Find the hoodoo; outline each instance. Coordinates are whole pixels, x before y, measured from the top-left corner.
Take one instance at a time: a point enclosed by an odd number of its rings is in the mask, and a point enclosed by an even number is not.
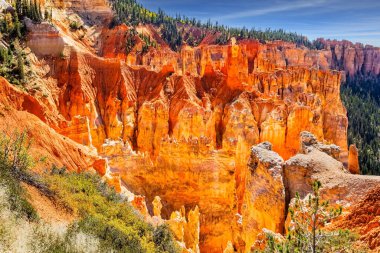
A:
[[[48,163],[37,163],[34,170],[40,174],[48,167],[55,166],[78,172],[95,171],[137,211],[144,221],[156,227],[167,224],[184,252],[250,252],[263,237],[263,230],[284,235],[290,200],[297,195],[304,197],[311,193],[314,180],[322,183],[321,196],[332,204],[342,206],[346,216],[339,221],[336,227],[349,228],[351,216],[358,220],[362,217],[359,206],[364,206],[371,215],[371,225],[380,216],[365,203],[368,198],[378,204],[374,197],[380,182],[380,178],[360,175],[359,150],[355,145],[348,146],[348,116],[341,99],[341,81],[360,72],[377,76],[380,72],[380,49],[344,41],[317,40],[319,48],[309,48],[285,41],[261,41],[254,39],[229,38],[228,43],[213,43],[213,32],[207,32],[197,45],[181,44],[175,51],[165,39],[160,26],[146,22],[123,24],[112,7],[115,1],[46,0],[41,2],[43,9],[52,13],[52,19],[38,22],[27,17],[23,19],[27,34],[22,45],[29,65],[30,79],[21,90],[0,77],[0,129],[6,132],[11,128],[26,129],[33,140],[30,154],[37,160],[44,156]],[[354,222],[363,242],[369,243],[372,250],[380,248],[379,240],[369,239],[378,230],[371,228],[363,232],[365,224]]]

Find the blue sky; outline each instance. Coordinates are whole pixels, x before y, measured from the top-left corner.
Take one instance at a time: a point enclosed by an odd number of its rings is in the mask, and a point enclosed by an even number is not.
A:
[[[169,0],[136,0],[149,9],[156,11],[159,7],[169,14],[174,15],[178,13],[205,21],[210,18],[213,21],[217,21],[221,24],[237,27],[273,28],[274,29],[282,28],[288,31],[293,31],[308,36],[311,40],[320,37],[335,39],[345,39],[370,45],[380,46],[380,0],[291,0],[289,1],[279,0]]]

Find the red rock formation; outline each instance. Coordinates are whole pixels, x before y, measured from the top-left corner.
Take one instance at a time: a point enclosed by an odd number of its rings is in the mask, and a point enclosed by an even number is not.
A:
[[[45,162],[36,162],[36,170],[41,170],[51,167],[53,164],[59,167],[64,166],[71,170],[80,171],[92,168],[94,163],[98,163],[99,158],[95,149],[82,146],[71,140],[60,135],[43,122],[46,121],[43,107],[36,99],[25,93],[19,90],[7,82],[4,78],[0,77],[0,131],[8,135],[13,135],[15,130],[19,132],[26,131],[32,140],[31,154],[36,161],[40,161],[42,157],[46,157]],[[101,166],[94,167],[101,169]]]
[[[138,210],[140,214],[144,216],[144,217],[149,215],[148,210],[146,204],[145,197],[143,196],[134,196],[133,200],[131,201],[131,205],[137,210]]]
[[[354,44],[348,41],[343,41],[329,40],[319,39],[318,41],[323,48],[331,52],[331,61],[330,67],[335,69],[344,70],[348,75],[352,76],[358,73],[376,75],[380,75],[380,48],[368,45],[364,46],[363,44],[358,43]]]
[[[373,252],[378,252],[380,249],[380,187],[378,186],[370,191],[365,197],[361,199],[351,208],[350,212],[346,215],[340,220],[336,222],[333,226],[339,228],[341,228],[353,230],[361,235],[359,240],[366,243]]]
[[[238,145],[238,139],[245,142],[247,147],[260,141],[273,140],[274,149],[286,158],[295,153],[298,147],[298,135],[303,130],[313,131],[319,138],[336,143],[341,146],[343,151],[347,152],[346,138],[347,118],[339,97],[340,77],[338,73],[333,73],[295,68],[284,71],[275,71],[271,77],[269,73],[253,73],[246,77],[246,82],[220,73],[213,72],[202,77],[180,76],[175,74],[170,77],[170,72],[152,72],[140,68],[136,70],[122,65],[116,60],[102,60],[89,55],[83,55],[73,52],[69,60],[58,60],[51,75],[57,79],[60,92],[59,110],[67,120],[73,121],[78,115],[89,118],[92,144],[98,148],[106,138],[128,140],[132,144],[136,143],[138,149],[157,155],[160,148],[161,138],[170,134],[178,140],[192,136],[199,138],[206,137],[214,147],[222,146],[226,147]],[[247,128],[235,133],[234,129],[239,122],[244,122]],[[62,133],[70,137],[70,130],[63,129]],[[68,123],[67,126],[79,127],[77,123]],[[104,77],[109,75],[113,77],[105,81]],[[338,102],[331,106],[332,100]],[[83,136],[78,139],[83,143]],[[135,130],[137,130],[137,138],[135,139]],[[170,101],[170,108],[166,105]],[[144,124],[152,122],[150,126]],[[302,122],[301,126],[296,122]],[[252,128],[257,130],[251,132]],[[87,143],[89,138],[85,137]]]
[[[243,197],[243,202],[238,204],[238,212],[240,221],[238,221],[239,232],[241,232],[238,237],[239,247],[243,242],[245,247],[240,248],[240,252],[247,252],[254,244],[259,233],[265,228],[278,233],[282,233],[284,229],[285,197],[285,188],[283,182],[283,159],[276,153],[271,150],[271,143],[264,143],[252,148],[251,158],[248,164],[249,168],[245,179]],[[238,194],[238,201],[240,196]]]
[[[285,162],[284,171],[287,196],[288,201],[294,197],[297,191],[302,199],[312,191],[312,184],[316,179],[322,183],[321,194],[322,198],[328,199],[332,203],[338,203],[344,207],[348,207],[359,199],[364,197],[372,189],[380,184],[380,177],[375,177],[350,174],[344,167],[342,163],[335,159],[336,149],[336,145],[326,145],[322,143],[316,142],[315,138],[309,133],[302,133],[301,153],[291,158]]]
[[[65,51],[66,58],[56,58],[50,64],[49,78],[55,105],[60,114],[59,122],[53,124],[59,132],[80,143],[96,147],[109,161],[113,177],[108,181],[120,191],[120,179],[134,193],[145,196],[150,204],[155,196],[160,196],[164,204],[161,215],[167,219],[171,212],[185,206],[187,212],[197,205],[201,214],[200,247],[203,252],[219,252],[229,240],[240,250],[250,249],[257,235],[265,225],[281,233],[281,211],[271,214],[277,218],[272,221],[261,212],[263,221],[256,221],[257,217],[250,214],[252,210],[262,209],[251,201],[257,198],[248,191],[256,192],[254,187],[261,176],[273,180],[274,188],[268,189],[271,194],[278,194],[272,199],[281,199],[280,181],[272,171],[260,170],[259,175],[252,174],[246,165],[251,153],[251,146],[263,141],[273,142],[273,149],[286,159],[297,153],[299,146],[299,133],[305,130],[311,131],[320,139],[341,145],[343,153],[347,152],[346,136],[347,126],[346,112],[340,100],[340,73],[299,67],[289,67],[264,55],[275,49],[268,45],[264,46],[256,42],[247,42],[226,46],[204,46],[195,49],[184,47],[181,53],[162,54],[153,50],[129,66],[121,60],[116,50],[108,55],[109,49],[105,48],[103,54],[113,58],[105,59],[75,48]],[[122,28],[112,31],[122,36]],[[137,65],[150,61],[150,67]],[[48,114],[49,121],[55,122],[53,115]],[[244,218],[240,225],[239,215]],[[264,54],[262,47],[269,51]],[[103,146],[108,138],[110,143]]]
[[[138,27],[158,42],[161,48],[151,49],[144,55],[138,52],[141,43],[126,57],[124,44],[128,28],[124,25],[110,30],[103,27],[96,47],[98,54],[86,44],[72,38],[65,23],[57,25],[58,34],[54,32],[54,40],[64,38],[65,57],[54,57],[46,62],[47,73],[40,80],[50,91],[47,101],[34,98],[44,109],[32,106],[28,109],[37,115],[43,112],[41,119],[60,133],[81,144],[95,147],[101,155],[109,161],[109,171],[103,167],[104,160],[90,163],[100,173],[104,175],[117,191],[122,191],[121,182],[134,193],[144,196],[150,204],[157,195],[162,199],[162,208],[155,202],[152,214],[168,219],[172,214],[171,225],[178,239],[196,252],[198,243],[202,252],[219,252],[235,248],[242,252],[250,250],[262,228],[266,227],[282,233],[285,207],[285,196],[282,175],[283,158],[287,159],[299,152],[300,132],[307,130],[316,136],[312,141],[315,146],[304,148],[301,154],[285,163],[289,171],[285,175],[298,189],[288,188],[290,195],[296,190],[308,191],[310,182],[315,176],[313,164],[325,173],[329,164],[334,166],[334,176],[345,178],[346,174],[338,161],[323,152],[346,161],[348,153],[347,142],[347,115],[340,99],[341,73],[328,70],[334,63],[332,50],[310,50],[281,42],[262,44],[256,41],[242,41],[225,46],[203,44],[195,49],[185,45],[179,53],[171,51],[151,26]],[[45,40],[52,34],[41,29],[29,35],[33,46]],[[63,7],[85,12],[89,1],[80,6],[78,1],[58,1]],[[146,215],[150,209],[142,198],[134,200],[137,207]],[[262,146],[251,149],[252,145],[269,140],[277,154]],[[354,184],[353,188],[359,191],[366,179],[350,178]],[[343,193],[348,204],[355,195],[344,188]],[[340,181],[328,191],[332,197],[339,185]],[[95,2],[100,9],[105,8],[103,0]],[[339,152],[327,142],[341,146]],[[39,56],[40,47],[30,48]],[[320,146],[316,139],[327,143]],[[330,187],[328,178],[323,183]],[[201,222],[197,230],[197,218]],[[320,156],[327,161],[319,161]],[[250,156],[252,162],[247,166]],[[368,179],[369,184],[376,182]]]
[[[379,236],[380,220],[380,195],[380,177],[352,175],[344,168],[342,163],[334,159],[336,147],[317,142],[313,136],[308,133],[302,133],[301,153],[286,161],[284,165],[284,174],[288,202],[294,197],[296,192],[307,201],[307,195],[312,192],[312,185],[315,180],[320,181],[322,186],[321,191],[321,195],[322,199],[327,200],[333,205],[337,205],[342,206],[346,215],[327,228],[343,228],[352,230],[360,235],[360,241],[366,244],[375,252],[380,246]]]
[[[353,174],[360,174],[359,156],[358,150],[356,146],[357,145],[350,145],[349,151],[348,162],[348,170]]]

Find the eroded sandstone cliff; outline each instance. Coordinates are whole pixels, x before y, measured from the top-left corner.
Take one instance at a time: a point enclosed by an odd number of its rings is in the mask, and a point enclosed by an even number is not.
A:
[[[155,196],[160,196],[164,203],[163,216],[168,219],[171,212],[185,206],[186,212],[198,205],[201,214],[200,247],[204,252],[218,252],[226,247],[228,241],[232,241],[235,248],[244,251],[249,249],[257,233],[264,227],[281,232],[285,209],[284,197],[281,172],[269,172],[258,170],[257,174],[252,174],[247,166],[251,146],[267,140],[273,143],[273,149],[286,159],[297,153],[299,146],[299,133],[305,129],[312,132],[319,138],[342,146],[342,160],[347,155],[346,137],[347,119],[339,95],[341,73],[308,68],[267,65],[250,43],[225,46],[209,46],[196,49],[182,49],[197,52],[174,54],[176,64],[161,61],[160,57],[150,59],[158,62],[155,67],[135,64],[128,65],[118,58],[102,58],[85,51],[69,48],[65,48],[65,57],[55,58],[48,63],[50,69],[48,76],[51,80],[53,106],[60,116],[59,121],[51,119],[58,132],[82,144],[96,147],[102,157],[107,158],[112,172],[121,177],[123,184],[134,193],[145,196],[150,204]],[[268,207],[256,206],[255,200],[276,199],[260,195],[261,189],[255,188],[265,174],[275,187],[271,192],[277,192],[282,208],[278,208],[277,201],[269,202]],[[269,216],[278,216],[277,220],[271,220]],[[274,208],[273,215],[267,212]]]
[[[272,61],[273,57],[264,56],[258,42],[248,42],[226,46],[203,46],[196,49],[184,47],[181,52],[167,55],[155,55],[153,51],[144,56],[140,65],[136,61],[127,65],[120,57],[103,59],[71,41],[66,43],[63,57],[55,57],[45,62],[49,69],[45,78],[49,78],[50,92],[48,96],[55,114],[47,114],[47,121],[60,133],[84,145],[96,147],[101,155],[108,159],[112,173],[121,177],[123,184],[134,193],[146,196],[149,204],[155,196],[160,196],[164,204],[163,216],[168,219],[171,212],[185,206],[187,212],[198,204],[201,215],[200,241],[201,251],[216,252],[225,247],[228,241],[233,241],[236,248],[243,251],[249,248],[255,236],[264,225],[281,233],[284,208],[275,211],[278,221],[270,220],[261,208],[262,220],[255,216],[251,217],[251,212],[257,208],[252,200],[256,198],[252,193],[254,186],[266,172],[252,175],[247,166],[251,146],[263,141],[273,142],[273,150],[278,152],[286,159],[298,152],[300,131],[307,130],[313,132],[319,138],[338,144],[343,148],[342,158],[347,150],[346,140],[347,118],[339,97],[340,73],[313,69],[303,66],[287,67]],[[284,198],[281,188],[281,172],[267,174],[273,181],[274,191]],[[30,34],[30,38],[44,40],[43,26],[35,26]],[[107,139],[115,141],[105,145]],[[268,210],[274,206],[274,202],[269,204]]]
[[[124,41],[129,28],[123,25],[110,29],[105,25],[92,26],[98,18],[105,21],[111,12],[105,1],[85,1],[83,5],[76,1],[48,1],[56,7],[52,25],[47,23],[27,25],[29,31],[27,44],[31,50],[30,59],[36,75],[27,88],[28,94],[19,92],[11,105],[13,114],[4,114],[9,124],[18,124],[17,115],[25,115],[26,120],[41,141],[40,153],[50,153],[55,164],[64,165],[71,169],[95,169],[120,191],[127,189],[138,195],[130,200],[150,222],[161,223],[161,217],[168,220],[178,240],[195,252],[200,248],[201,252],[249,251],[263,227],[279,233],[284,231],[286,206],[295,191],[309,192],[312,179],[320,179],[326,187],[326,196],[334,200],[345,200],[347,205],[354,201],[356,190],[364,197],[368,185],[376,184],[379,180],[350,176],[339,161],[348,162],[347,134],[347,115],[340,99],[340,88],[342,73],[328,69],[339,66],[336,62],[338,49],[312,50],[281,42],[262,44],[257,41],[233,41],[227,46],[202,44],[195,48],[184,45],[180,52],[174,52],[160,39],[156,30],[149,25],[138,27],[138,31],[152,37],[160,46],[141,55],[141,41],[137,42],[135,50],[126,55]],[[349,67],[350,56],[344,56],[345,68],[349,74],[367,64]],[[72,20],[84,22],[80,32],[68,29]],[[306,141],[299,136],[305,130],[316,136]],[[4,97],[12,98],[13,90],[8,87]],[[376,72],[377,62],[367,69]],[[87,21],[82,15],[88,11],[91,15]],[[331,177],[341,178],[346,181],[331,181]],[[348,183],[355,182],[352,190]]]

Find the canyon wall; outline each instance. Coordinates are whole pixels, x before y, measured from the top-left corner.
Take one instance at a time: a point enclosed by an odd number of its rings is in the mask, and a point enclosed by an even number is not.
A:
[[[331,61],[330,67],[334,69],[343,70],[352,77],[357,74],[370,75],[380,75],[380,48],[368,45],[364,45],[360,43],[355,44],[349,41],[341,41],[318,39],[317,41],[324,50],[331,51],[332,60]]]
[[[336,46],[327,47],[323,50],[311,50],[282,42],[260,43],[256,41],[233,41],[226,46],[202,44],[195,48],[184,45],[179,52],[172,52],[150,25],[142,26],[137,29],[155,39],[161,47],[151,49],[145,54],[140,53],[141,41],[137,40],[136,46],[129,55],[125,54],[125,39],[128,28],[124,24],[109,30],[106,25],[99,28],[83,28],[87,34],[92,32],[98,36],[94,45],[86,44],[86,38],[79,39],[76,33],[68,28],[69,24],[66,19],[53,21],[55,28],[49,24],[30,25],[28,43],[33,54],[29,56],[38,76],[33,82],[41,85],[40,89],[30,88],[30,103],[17,109],[36,115],[45,127],[51,126],[57,136],[66,136],[69,142],[101,155],[84,164],[68,164],[74,168],[92,167],[102,175],[107,174],[109,180],[119,191],[124,187],[136,194],[146,196],[146,207],[142,197],[136,198],[136,205],[145,213],[173,220],[171,225],[178,239],[197,251],[198,240],[201,252],[221,252],[225,249],[249,252],[258,234],[265,228],[281,233],[284,229],[286,203],[295,190],[309,191],[312,179],[317,178],[314,172],[305,179],[301,176],[312,170],[311,165],[316,164],[327,171],[327,167],[314,161],[312,155],[324,158],[340,170],[332,175],[340,177],[347,174],[339,160],[346,163],[348,159],[346,111],[340,99],[341,72],[329,70],[335,68],[352,73],[366,65],[366,70],[377,73],[375,48],[372,60],[373,66],[367,63],[368,55],[361,61],[354,60],[355,66],[347,64],[352,60],[345,49],[339,54]],[[102,20],[110,10],[105,1],[84,1],[52,1],[55,6],[82,14],[91,13],[91,20]],[[305,142],[300,136],[303,131],[308,131],[315,136],[314,142],[323,142],[317,151],[305,151],[300,144]],[[193,216],[199,216],[200,234],[199,239],[191,232],[181,232],[186,225],[178,221],[188,216],[192,228],[198,224],[191,221]],[[340,194],[335,184],[328,196],[333,199]],[[351,150],[351,164],[356,171],[354,150]],[[161,198],[162,208],[158,211],[157,196]],[[358,179],[356,190],[363,186],[363,180]],[[76,159],[76,154],[60,153]],[[45,46],[54,53],[46,55]],[[349,193],[347,203],[354,201]],[[56,17],[64,17],[60,9]],[[344,185],[344,191],[348,191],[350,186]],[[297,179],[302,182],[289,183]]]
[[[84,20],[90,21],[104,21],[104,19],[108,19],[112,17],[112,13],[109,1],[105,0],[42,0],[44,7],[51,7],[63,9],[73,11],[82,15]]]
[[[128,141],[135,150],[157,156],[161,148],[161,140],[168,136],[178,141],[192,137],[202,139],[208,146],[233,152],[240,146],[248,147],[262,141],[269,141],[273,143],[273,149],[278,152],[286,159],[297,152],[299,133],[303,130],[311,131],[320,138],[339,145],[345,153],[348,149],[346,142],[347,121],[346,112],[341,102],[339,93],[341,76],[338,72],[325,71],[300,67],[289,67],[285,69],[273,68],[266,69],[257,67],[250,74],[248,70],[249,60],[245,45],[235,45],[206,48],[198,54],[207,58],[194,67],[200,70],[196,75],[177,73],[176,66],[164,66],[159,70],[151,70],[144,66],[128,66],[118,59],[104,59],[88,54],[84,54],[73,50],[66,59],[56,59],[50,75],[57,80],[59,91],[58,109],[68,122],[79,116],[88,118],[92,144],[98,148],[108,139]],[[211,55],[210,50],[216,52]]]
[[[121,184],[135,194],[146,196],[148,210],[153,214],[153,207],[149,204],[159,195],[163,203],[162,218],[169,219],[172,212],[185,206],[185,214],[198,206],[200,214],[200,251],[205,252],[222,252],[230,240],[234,248],[240,252],[248,252],[256,237],[263,227],[282,233],[285,210],[285,193],[282,175],[282,159],[287,159],[299,152],[300,132],[307,130],[316,135],[319,140],[339,145],[342,151],[337,157],[343,160],[347,158],[347,116],[339,95],[341,79],[340,72],[317,69],[298,63],[291,66],[281,59],[282,52],[256,42],[232,43],[226,46],[204,46],[197,48],[184,47],[180,53],[172,52],[165,54],[154,49],[144,56],[120,57],[120,53],[106,52],[111,48],[102,48],[106,58],[94,55],[92,51],[65,39],[64,56],[47,59],[41,63],[47,71],[42,79],[49,88],[46,98],[36,96],[38,101],[43,104],[50,100],[49,109],[45,114],[46,122],[58,132],[83,145],[96,148],[101,156],[107,159],[111,174],[121,178]],[[257,150],[256,158],[252,157],[251,147],[263,141],[271,141],[273,151],[263,148]],[[43,26],[37,26],[29,35],[34,41],[34,31],[43,39]],[[257,168],[246,166],[250,158],[258,163]],[[281,56],[272,55],[272,49]],[[105,40],[100,45],[108,45]],[[64,36],[67,32],[59,32]]]

